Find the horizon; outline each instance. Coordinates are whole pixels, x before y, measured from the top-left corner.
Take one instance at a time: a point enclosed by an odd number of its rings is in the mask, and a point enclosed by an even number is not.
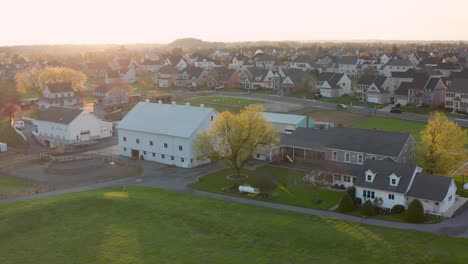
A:
[[[362,42],[366,41],[385,42],[455,42],[468,40],[468,32],[462,26],[468,24],[468,17],[462,12],[468,8],[468,3],[451,0],[444,1],[443,5],[449,7],[459,6],[446,14],[440,12],[441,3],[437,0],[421,1],[396,0],[387,5],[381,4],[375,5],[373,0],[355,0],[351,6],[348,1],[334,0],[318,3],[302,0],[293,0],[288,3],[292,12],[285,12],[284,6],[273,5],[265,0],[254,1],[239,0],[235,6],[222,6],[215,0],[202,0],[195,3],[187,1],[181,4],[172,2],[156,2],[145,0],[135,0],[130,4],[120,0],[115,1],[105,0],[94,2],[90,0],[74,1],[45,0],[40,2],[28,0],[19,0],[5,4],[7,13],[0,17],[0,23],[7,26],[0,28],[0,46],[57,45],[93,45],[166,44],[176,39],[184,38],[188,36],[210,42],[250,42],[267,41],[271,42],[284,41],[309,42]],[[21,8],[28,5],[28,9]]]

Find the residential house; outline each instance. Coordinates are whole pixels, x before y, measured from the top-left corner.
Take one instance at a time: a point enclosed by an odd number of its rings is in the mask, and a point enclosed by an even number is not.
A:
[[[299,69],[303,71],[308,71],[312,69],[313,68],[312,66],[313,64],[311,59],[310,56],[302,55],[301,56],[297,56],[292,62],[291,60],[290,67],[292,69]]]
[[[179,87],[181,87],[186,86],[182,83],[181,78],[181,73],[178,68],[175,67],[171,65],[165,65],[156,73],[155,78],[155,85],[160,88]],[[188,80],[188,76],[187,74],[187,78]]]
[[[136,69],[133,67],[121,67],[119,71],[120,71],[121,75],[121,79],[126,83],[135,83],[136,81]]]
[[[39,98],[38,104],[40,109],[44,110],[52,106],[73,106],[78,104],[78,99],[74,91],[70,82],[58,82],[56,83],[52,83],[48,84],[44,87],[42,97]]]
[[[359,61],[359,57],[357,56],[342,56],[337,60],[338,68],[338,72],[342,74],[346,74],[350,77],[356,77],[358,74],[358,69],[357,69]]]
[[[185,71],[188,77],[187,80],[187,86],[194,87],[203,87],[207,86],[208,78],[208,74],[209,70],[204,69],[191,66],[190,66],[185,69]]]
[[[272,70],[275,65],[277,62],[277,58],[274,56],[269,54],[263,53],[262,54],[256,57],[255,60],[256,60],[255,67],[263,69]]]
[[[290,69],[283,69],[278,71],[278,73],[281,77],[281,86],[283,94],[289,94],[295,91],[303,91],[316,86],[312,81],[311,77],[308,73],[301,69],[295,68]]]
[[[241,71],[240,76],[240,84],[241,88],[257,90],[255,89],[264,89],[281,90],[281,78],[278,73],[268,69],[262,68],[250,67],[252,68],[247,68]]]
[[[200,68],[206,69],[209,70],[217,65],[215,63],[214,61],[204,57],[200,57],[194,62],[194,66]]]
[[[430,53],[427,51],[414,51],[409,54],[408,59],[413,65],[419,65],[421,61],[429,57],[430,57]]]
[[[238,70],[225,68],[226,67],[215,67],[208,71],[207,78],[207,86],[210,87],[215,87],[221,85],[227,88],[239,88],[240,86],[240,75]]]
[[[435,175],[423,173],[421,168],[415,165],[401,164],[389,161],[383,161],[367,160],[363,166],[363,172],[358,176],[355,184],[356,192],[356,198],[360,198],[362,202],[369,200],[374,203],[375,200],[380,200],[382,208],[391,209],[396,205],[401,205],[407,208],[414,199],[421,200],[425,214],[442,215],[453,206],[456,198],[456,186],[454,180],[449,177]]]
[[[350,95],[352,91],[351,88],[351,80],[347,74],[330,72],[323,72],[322,74],[321,72],[317,81],[317,86],[320,90],[321,96],[326,97],[338,97],[342,96],[346,94]]]
[[[161,60],[158,56],[156,60],[153,60],[148,58],[144,58],[142,62],[139,65],[139,67],[142,71],[147,72],[156,72],[165,65],[166,65],[165,61]]]
[[[357,97],[361,100],[366,101],[372,103],[377,103],[379,104],[388,103],[393,93],[393,87],[391,79],[385,76],[379,75],[376,76],[372,75],[364,75],[359,78],[355,88],[355,93]]]
[[[209,162],[209,160],[200,160],[194,147],[194,141],[200,132],[207,130],[217,115],[217,111],[211,108],[206,108],[202,105],[198,107],[188,105],[164,104],[144,102],[140,102],[131,110],[117,126],[119,136],[118,143],[120,150],[120,154],[124,156],[153,161],[169,165],[174,165],[179,167],[188,168],[194,167]]]
[[[445,95],[446,87],[444,83],[440,77],[435,77],[428,74],[424,72],[416,72],[413,76],[412,82],[405,82],[401,84],[397,91],[398,97],[402,99],[400,103],[409,103],[418,105],[422,105],[435,106],[442,105],[445,100]],[[405,94],[407,89],[408,96],[407,100],[403,100],[404,92]]]
[[[394,54],[387,53],[383,53],[379,58],[380,58],[380,63],[385,65],[386,64],[391,60],[394,60],[399,58]]]
[[[448,86],[446,93],[445,100],[445,107],[454,109],[454,111],[458,111],[468,113],[468,78],[454,78]]]
[[[233,69],[242,70],[248,67],[253,67],[253,64],[251,63],[249,58],[243,55],[238,55],[234,56],[228,66],[229,69]]]
[[[34,129],[33,134],[39,142],[51,148],[60,147],[65,147],[69,145],[76,144],[109,137],[113,135],[112,123],[103,121],[99,119],[91,113],[83,109],[66,107],[51,106],[41,113],[38,118],[33,121]]]
[[[169,55],[165,56],[165,64],[167,64],[171,65],[177,69],[179,71],[183,71],[188,65],[188,63],[183,58],[179,56],[178,56]]]
[[[110,68],[106,71],[105,76],[105,84],[110,85],[110,84],[119,83],[122,81],[122,77],[120,73],[120,70],[114,70]]]
[[[95,98],[95,103],[101,105],[105,107],[110,107],[112,106],[125,104],[129,103],[129,94],[128,90],[121,85],[101,85],[94,89],[93,94]]]
[[[385,76],[390,77],[392,76],[392,72],[406,72],[410,69],[415,67],[409,60],[401,59],[394,59],[396,60],[391,60],[381,67],[380,71],[380,75],[381,74]]]

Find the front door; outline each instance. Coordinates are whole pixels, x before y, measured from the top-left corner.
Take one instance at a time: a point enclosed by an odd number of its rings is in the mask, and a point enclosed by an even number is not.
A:
[[[133,158],[139,158],[139,151],[137,150],[132,149],[131,151],[132,157]]]

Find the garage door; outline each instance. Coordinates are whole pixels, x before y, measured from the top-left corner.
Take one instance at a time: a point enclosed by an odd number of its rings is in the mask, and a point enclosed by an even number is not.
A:
[[[331,93],[327,91],[321,91],[321,95],[324,97],[331,97]]]
[[[368,96],[367,101],[371,103],[379,103],[379,101],[378,97],[374,96]]]

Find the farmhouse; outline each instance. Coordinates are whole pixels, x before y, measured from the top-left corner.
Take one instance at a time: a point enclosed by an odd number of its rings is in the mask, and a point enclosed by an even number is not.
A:
[[[51,106],[72,106],[77,104],[77,98],[73,90],[70,82],[59,82],[57,83],[52,83],[45,86],[44,88],[42,97],[39,98],[39,108],[43,110],[47,109]]]
[[[188,102],[186,105],[166,104],[158,103],[140,102],[131,110],[117,126],[119,134],[118,144],[120,149],[120,154],[124,156],[153,161],[185,168],[191,168],[208,162],[208,160],[198,160],[193,144],[194,140],[200,132],[208,129],[218,112],[211,108],[205,108],[203,104],[199,107],[191,106]]]
[[[91,113],[83,109],[51,106],[46,110],[40,113],[39,119],[33,121],[34,127],[33,135],[43,144],[50,147],[65,147],[74,144],[109,137],[113,135],[112,123],[106,122],[99,119]]]

